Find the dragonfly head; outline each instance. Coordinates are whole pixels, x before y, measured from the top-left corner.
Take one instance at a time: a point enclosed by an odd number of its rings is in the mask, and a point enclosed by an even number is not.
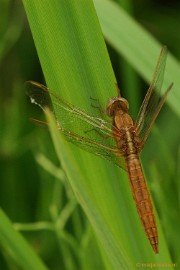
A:
[[[129,109],[129,105],[127,100],[121,97],[114,97],[109,100],[107,105],[106,108],[105,112],[108,116],[113,117],[115,114],[117,110],[121,110],[125,112],[127,112]]]

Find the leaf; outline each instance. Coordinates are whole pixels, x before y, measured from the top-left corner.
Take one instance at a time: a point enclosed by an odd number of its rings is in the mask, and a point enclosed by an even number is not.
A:
[[[157,40],[146,30],[136,21],[121,8],[121,6],[112,1],[106,0],[94,0],[95,7],[99,18],[103,33],[107,42],[111,44],[132,66],[149,84],[152,79],[153,73],[160,51],[163,45]],[[179,104],[180,96],[179,88],[180,82],[179,69],[180,71],[180,65],[177,59],[169,52],[167,62],[163,88],[165,90],[167,89],[171,82],[175,82],[173,88],[167,99],[167,102],[178,116],[180,116],[180,108]]]
[[[37,50],[46,80],[48,87],[55,92],[66,101],[76,106],[81,108],[94,115],[97,112],[91,107],[90,97],[97,98],[104,109],[109,97],[116,95],[115,78],[110,62],[99,24],[92,1],[88,0],[82,1],[80,5],[78,1],[47,1],[23,0]],[[154,255],[139,221],[130,190],[127,175],[107,161],[101,159],[85,152],[72,145],[65,142],[57,132],[55,124],[51,124],[51,132],[57,154],[68,176],[69,181],[74,192],[89,219],[98,239],[102,246],[107,258],[111,265],[110,269],[136,269],[136,262],[142,258],[154,262],[162,262],[163,258],[166,257],[166,261],[170,261],[165,241],[160,248],[160,255]],[[153,58],[153,66],[151,71],[153,75],[153,68],[156,62],[156,53],[150,57]],[[160,241],[162,244],[163,234],[159,226]],[[61,123],[60,115],[58,121]]]
[[[7,250],[23,269],[30,270],[47,270],[46,266],[43,263],[32,248],[30,246],[22,236],[21,234],[16,231],[13,227],[13,225],[9,219],[2,210],[1,208],[0,211],[0,240],[5,250]]]

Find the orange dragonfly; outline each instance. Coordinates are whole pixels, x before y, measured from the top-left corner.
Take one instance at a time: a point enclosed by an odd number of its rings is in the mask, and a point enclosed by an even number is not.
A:
[[[158,97],[162,86],[164,74],[167,55],[167,48],[164,46],[161,51],[155,70],[152,81],[143,102],[135,122],[132,119],[128,112],[129,106],[127,100],[122,97],[118,88],[118,96],[111,98],[108,102],[105,110],[105,114],[112,118],[112,122],[108,122],[105,118],[90,116],[85,112],[65,102],[57,96],[49,91],[45,86],[33,81],[26,82],[27,93],[31,99],[31,102],[37,104],[44,110],[46,106],[53,108],[56,113],[57,124],[59,131],[63,133],[66,139],[87,151],[95,154],[111,161],[116,165],[127,171],[133,196],[140,219],[154,252],[158,254],[158,234],[155,217],[149,191],[145,179],[139,157],[141,151],[145,144],[154,123],[165,101],[167,96],[173,85],[172,82],[161,99]],[[51,98],[53,99],[53,105],[52,107]],[[61,119],[59,124],[59,119]]]

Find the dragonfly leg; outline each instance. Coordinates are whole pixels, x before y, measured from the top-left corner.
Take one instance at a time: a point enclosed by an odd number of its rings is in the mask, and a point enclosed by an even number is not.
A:
[[[97,99],[90,97],[90,99],[94,102],[96,102],[96,104],[91,103],[91,106],[99,111],[99,112],[102,118],[103,114],[104,116],[104,111],[99,101],[99,99]]]
[[[112,136],[102,134],[100,131],[95,128],[92,129],[84,131],[84,133],[87,133],[85,134],[92,132],[98,133],[102,138],[107,139],[111,137]]]
[[[118,96],[118,97],[122,97],[121,96],[120,90],[117,83],[115,83],[116,89]]]

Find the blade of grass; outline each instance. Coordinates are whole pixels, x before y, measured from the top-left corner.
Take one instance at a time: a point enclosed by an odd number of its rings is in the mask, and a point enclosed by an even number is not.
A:
[[[103,33],[108,42],[122,55],[143,78],[149,83],[152,79],[153,71],[155,67],[156,61],[160,52],[162,45],[149,33],[137,22],[129,15],[116,3],[112,1],[106,0],[94,0],[95,7],[99,18]],[[180,84],[180,78],[179,74],[180,66],[179,62],[169,53],[168,56],[163,88],[167,89],[171,82],[175,82],[172,90],[168,97],[167,101],[173,110],[180,116],[180,108],[179,103],[180,97],[180,93],[178,88]]]
[[[64,96],[73,99],[75,104],[87,103],[87,110],[92,110],[89,100],[90,96],[96,97],[95,92],[105,99],[109,96],[107,93],[111,88],[115,90],[115,80],[108,57],[107,53],[100,30],[96,15],[91,1],[87,1],[83,2],[81,7],[74,2],[70,5],[67,1],[64,6],[57,1],[53,1],[54,5],[50,5],[45,1],[40,2],[32,1],[23,1],[29,18],[31,27],[46,79],[49,86],[53,90],[61,88]],[[115,205],[116,211],[112,216],[114,216],[114,224],[118,223],[116,218],[119,211],[111,186],[108,177],[111,177],[111,171],[103,168],[103,162],[96,158],[94,162],[92,158],[87,154],[83,152],[83,154],[77,149],[73,150],[73,154],[77,163],[70,161],[66,167],[66,171],[71,170],[74,166],[76,171],[72,175],[76,175],[82,182],[80,186],[86,185],[86,191],[90,191],[92,197],[95,197],[96,204],[100,204],[101,212],[104,208],[105,212],[104,214],[111,224],[108,214],[111,212],[111,204]],[[115,247],[116,243],[109,253],[109,242],[104,246],[108,251],[109,256],[116,269],[122,266],[127,269],[128,262],[124,254],[122,257],[119,250],[120,246]],[[110,201],[108,205],[109,211],[101,202],[107,204],[106,197]],[[101,188],[105,183],[107,186],[104,192],[100,193]],[[62,152],[64,142],[62,142],[60,154],[61,159],[64,153]],[[96,173],[92,179],[88,171]],[[97,56],[101,52],[102,56],[97,60]],[[112,254],[117,254],[115,260]],[[72,151],[69,157],[71,161]],[[117,233],[120,226],[117,225]],[[78,168],[78,163],[82,173]],[[116,194],[117,199],[120,194]],[[102,68],[104,71],[102,74]]]
[[[46,266],[43,263],[30,246],[21,235],[21,234],[14,230],[13,225],[9,219],[1,209],[0,210],[0,240],[5,250],[7,250],[23,269],[30,270],[47,270]]]
[[[54,0],[50,2],[46,1],[29,1],[23,0],[30,24],[34,39],[47,83],[52,91],[60,91],[59,95],[65,97],[66,100],[73,101],[74,105],[86,108],[86,111],[92,111],[89,100],[90,96],[98,98],[104,106],[109,96],[116,95],[115,84],[115,79],[108,56],[94,8],[90,0],[82,1],[78,2],[74,1],[60,1]],[[58,137],[55,141],[57,154],[60,158],[68,176],[72,187],[81,205],[84,209],[101,243],[112,266],[110,269],[136,269],[135,262],[143,257],[154,262],[161,261],[165,257],[170,260],[166,249],[166,245],[161,245],[161,255],[155,257],[141,227],[135,208],[129,188],[127,177],[120,169],[116,168],[109,163],[82,151],[66,143],[65,141]],[[58,136],[55,126],[52,130],[52,136]],[[161,230],[159,239],[163,238]],[[58,121],[61,123],[60,116]]]

